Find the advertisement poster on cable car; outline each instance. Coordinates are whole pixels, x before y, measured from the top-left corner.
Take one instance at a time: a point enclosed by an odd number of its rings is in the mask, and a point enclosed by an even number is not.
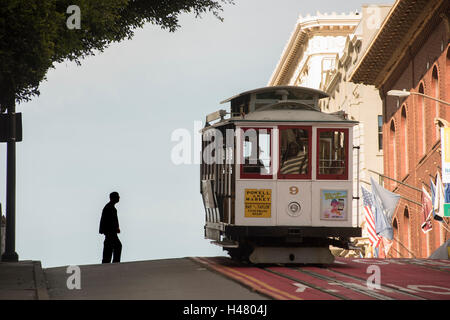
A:
[[[321,220],[347,220],[347,214],[348,194],[347,190],[321,190]]]

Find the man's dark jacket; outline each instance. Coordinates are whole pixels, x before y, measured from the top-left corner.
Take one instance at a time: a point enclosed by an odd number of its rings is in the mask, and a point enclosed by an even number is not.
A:
[[[106,204],[102,212],[102,216],[101,216],[99,232],[101,234],[117,234],[119,229],[118,217],[117,216],[117,211],[113,204],[111,202]]]

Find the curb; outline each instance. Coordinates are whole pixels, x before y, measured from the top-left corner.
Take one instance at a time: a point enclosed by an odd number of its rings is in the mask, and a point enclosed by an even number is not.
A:
[[[35,284],[36,288],[37,300],[49,300],[49,295],[47,290],[47,286],[44,272],[43,271],[40,261],[33,261],[33,265]]]

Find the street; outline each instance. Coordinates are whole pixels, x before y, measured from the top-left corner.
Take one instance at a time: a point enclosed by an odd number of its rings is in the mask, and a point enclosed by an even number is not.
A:
[[[450,300],[450,262],[446,260],[414,259],[363,259],[337,258],[333,264],[326,266],[302,265],[252,265],[240,264],[226,257],[197,257],[134,262],[80,266],[79,289],[73,287],[73,273],[66,267],[44,269],[50,299],[97,299],[202,300],[256,300],[265,299],[288,300]]]
[[[268,298],[249,290],[233,281],[228,280],[220,274],[211,271],[188,258],[179,259],[171,259],[122,263],[118,264],[92,265],[80,266],[81,274],[81,289],[68,289],[67,282],[70,274],[66,273],[68,267],[61,267],[44,269],[48,285],[49,299],[144,299],[197,300],[248,299],[255,300]]]

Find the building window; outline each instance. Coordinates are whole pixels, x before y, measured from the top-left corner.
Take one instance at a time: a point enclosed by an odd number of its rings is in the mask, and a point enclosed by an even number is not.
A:
[[[322,61],[322,72],[325,72],[329,70],[333,70],[335,67],[335,62],[336,58],[324,58]]]
[[[431,108],[433,109],[434,115],[431,120],[432,122],[432,127],[435,127],[434,128],[433,132],[434,136],[433,142],[437,140],[439,136],[439,127],[434,125],[434,118],[439,117],[439,104],[437,101],[433,101],[431,104],[435,106]],[[434,66],[432,73],[432,93],[435,98],[439,99],[439,87],[438,74],[436,66]]]
[[[378,115],[378,149],[381,150],[383,149],[383,138],[382,129],[383,121],[383,117],[382,115]]]
[[[404,105],[402,106],[401,115],[401,135],[402,139],[401,146],[402,150],[401,155],[401,173],[402,177],[406,175],[408,172],[408,140],[407,125],[406,110],[406,106]]]
[[[348,129],[330,129],[321,128],[317,130],[317,143],[318,147],[317,154],[317,179],[335,179],[344,180],[348,179]]]
[[[393,223],[393,233],[394,239],[398,239],[399,231],[399,227],[398,225],[397,218],[394,218]],[[393,257],[400,257],[398,253],[399,253],[398,243],[399,242],[395,241],[396,242],[393,246],[394,250],[391,250],[390,253],[392,256]],[[392,252],[393,251],[395,252]]]
[[[421,151],[421,155],[425,154],[426,146],[426,136],[425,115],[425,110],[424,97],[420,96],[417,97],[418,101],[419,122],[418,143],[418,150]],[[424,94],[424,87],[422,82],[419,87],[419,93]]]
[[[322,61],[322,80],[321,78],[322,83],[325,83],[327,73],[332,72],[335,68],[335,62],[336,58],[324,58]]]
[[[404,234],[404,242],[403,244],[407,247],[410,252],[411,250],[410,238],[411,226],[410,228],[409,212],[408,207],[405,207],[404,210],[404,223],[403,223],[406,229],[406,234]],[[410,254],[408,251],[407,255],[410,256]]]
[[[397,159],[396,140],[395,142],[396,136],[396,130],[395,125],[393,120],[392,120],[390,125],[389,136],[389,153],[390,169],[389,167],[390,176],[395,178],[398,179],[397,170]]]

